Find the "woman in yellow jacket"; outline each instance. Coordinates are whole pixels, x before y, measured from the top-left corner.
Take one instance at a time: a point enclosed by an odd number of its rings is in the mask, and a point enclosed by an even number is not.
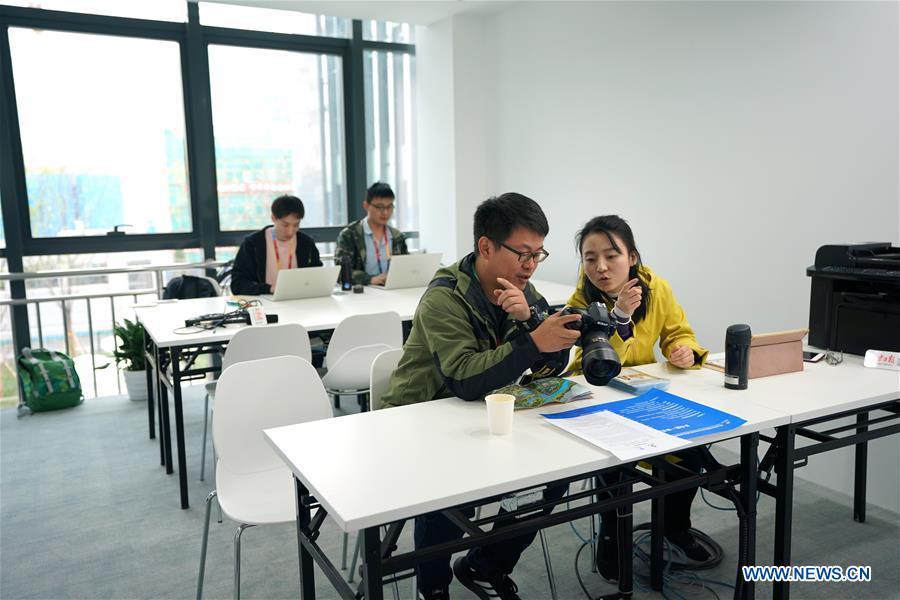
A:
[[[605,304],[616,323],[616,333],[609,338],[624,367],[656,362],[653,346],[658,342],[663,355],[675,367],[686,369],[700,368],[709,351],[699,345],[692,329],[668,282],[643,265],[630,226],[618,215],[606,215],[591,219],[575,237],[582,261],[577,287],[567,304],[583,309],[594,300]],[[705,548],[699,544],[691,533],[690,508],[696,492],[695,488],[667,496],[665,504],[665,536],[670,543],[681,548],[689,559],[701,563],[711,558]],[[611,580],[618,579],[618,565],[615,511],[601,514],[600,541],[597,554],[598,568],[603,576]],[[682,465],[694,472],[700,467],[699,455],[689,450],[675,454]],[[570,370],[581,371],[581,349],[578,348]]]

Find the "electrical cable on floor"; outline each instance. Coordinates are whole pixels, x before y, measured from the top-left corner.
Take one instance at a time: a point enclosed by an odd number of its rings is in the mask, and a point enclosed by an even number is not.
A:
[[[573,532],[583,544],[589,544],[592,540],[588,537],[582,536],[575,526],[574,521],[570,521],[569,523]]]
[[[668,600],[689,600],[676,586],[698,587],[708,591],[717,600],[721,600],[713,586],[719,586],[734,590],[735,586],[725,582],[700,577],[692,570],[713,568],[722,562],[724,553],[720,545],[705,534],[695,529],[690,529],[691,534],[710,554],[710,559],[701,563],[689,559],[679,547],[670,544],[667,540],[663,540],[666,553],[663,571],[663,586],[661,592],[663,597]],[[634,568],[634,587],[641,591],[649,591],[649,586],[645,583],[650,581],[650,556],[645,547],[650,541],[650,523],[643,523],[634,528],[635,532],[641,532],[634,541],[634,556],[645,569]],[[574,523],[570,523],[573,533],[582,542],[575,555],[575,573],[580,587],[587,598],[593,600],[594,596],[588,590],[579,568],[580,555],[592,540],[596,544],[599,533],[591,540],[583,538]],[[601,576],[604,582],[611,583]]]
[[[672,557],[673,553],[677,555],[681,554],[681,550],[665,541],[664,546],[668,551],[668,555],[664,569],[664,583],[677,584],[686,583],[690,585],[699,585],[699,587],[707,589],[718,597],[715,590],[704,584],[708,583],[726,587],[734,590],[734,585],[724,582],[702,578],[694,571],[671,568],[674,563]],[[648,543],[651,534],[647,532],[640,535],[635,541],[635,554],[642,563],[647,567],[648,571],[646,575],[636,572],[636,574],[649,579],[649,572],[650,556],[640,545]],[[703,568],[711,568],[721,562],[723,554],[719,546],[717,559],[715,563]],[[691,530],[694,536],[708,538],[705,534],[696,530]],[[718,546],[714,541],[710,540],[714,545]]]
[[[581,544],[575,555],[575,565],[574,563],[576,577],[579,584],[582,590],[587,598],[592,599],[593,597],[588,590],[580,574],[578,566],[578,562],[580,555],[584,548],[588,546],[590,542],[586,541]]]

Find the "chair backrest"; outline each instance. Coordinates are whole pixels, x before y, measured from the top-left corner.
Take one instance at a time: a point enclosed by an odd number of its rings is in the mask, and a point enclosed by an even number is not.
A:
[[[381,397],[387,390],[389,386],[391,376],[395,370],[403,354],[403,349],[392,349],[379,354],[372,363],[370,375],[370,410],[378,410],[381,405]]]
[[[224,370],[217,384],[216,407],[213,416],[213,434],[218,455],[218,466],[235,473],[251,473],[285,466],[265,440],[262,431],[269,428],[333,417],[330,401],[314,367],[306,360],[292,355],[236,363]]]
[[[332,336],[326,353],[325,364],[330,370],[342,355],[355,348],[366,345],[384,344],[391,348],[402,348],[402,326],[399,314],[395,312],[380,313],[350,316],[339,323]],[[369,366],[366,366],[366,374]]]
[[[371,345],[358,346],[343,354],[332,364],[328,367],[328,371],[323,378],[323,383],[329,391],[337,392],[342,390],[346,392],[369,389],[371,366],[377,356],[393,348],[386,344],[369,344]]]
[[[223,361],[223,370],[232,365],[240,362],[280,356],[295,356],[311,362],[312,355],[309,337],[305,328],[298,323],[246,327],[236,332],[228,344]]]

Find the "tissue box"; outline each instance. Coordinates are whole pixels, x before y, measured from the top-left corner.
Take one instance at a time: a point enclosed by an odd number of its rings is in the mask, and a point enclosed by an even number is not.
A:
[[[806,328],[787,331],[756,335],[752,335],[749,356],[749,378],[751,379],[803,370],[802,339],[808,333]]]

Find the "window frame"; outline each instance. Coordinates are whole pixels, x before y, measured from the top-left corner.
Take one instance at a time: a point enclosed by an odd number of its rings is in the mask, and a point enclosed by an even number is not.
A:
[[[352,20],[352,37],[341,38],[267,32],[201,25],[199,21],[199,5],[188,1],[188,21],[184,23],[88,14],[0,5],[0,74],[5,92],[0,100],[0,190],[6,246],[0,250],[0,256],[8,259],[10,272],[21,272],[23,256],[152,250],[159,249],[202,248],[206,258],[215,258],[215,246],[234,246],[254,230],[222,231],[219,224],[209,73],[208,48],[210,44],[333,55],[341,58],[343,65],[344,155],[347,185],[346,212],[349,222],[364,217],[361,202],[368,184],[365,139],[365,99],[363,75],[364,52],[368,50],[387,50],[415,55],[415,44],[363,40],[363,20]],[[179,43],[184,108],[192,231],[188,233],[138,234],[36,238],[32,234],[8,33],[10,26],[67,32],[172,41]],[[344,225],[303,228],[317,242],[333,242]]]
[[[8,273],[23,273],[23,257],[60,254],[107,253],[167,249],[201,248],[205,259],[214,259],[217,246],[237,246],[251,231],[221,231],[219,225],[209,74],[208,47],[210,43],[258,48],[268,48],[339,55],[343,60],[344,155],[347,186],[346,211],[349,222],[363,217],[362,203],[368,183],[365,134],[365,97],[363,75],[364,51],[369,50],[387,50],[415,55],[415,44],[363,40],[363,20],[352,20],[352,37],[340,38],[266,32],[200,25],[198,3],[185,0],[188,9],[186,23],[0,5],[0,187],[0,201],[6,245],[0,249],[0,258],[7,260]],[[33,28],[73,33],[95,34],[172,41],[179,43],[186,136],[185,140],[192,229],[191,233],[135,234],[54,238],[36,238],[32,236],[23,156],[9,40],[9,27]],[[27,306],[13,306],[11,312],[13,342],[16,353],[31,342]],[[303,228],[317,242],[334,242],[343,226]],[[10,281],[10,299],[27,298],[24,280]],[[418,231],[409,231],[408,238],[418,237]]]

